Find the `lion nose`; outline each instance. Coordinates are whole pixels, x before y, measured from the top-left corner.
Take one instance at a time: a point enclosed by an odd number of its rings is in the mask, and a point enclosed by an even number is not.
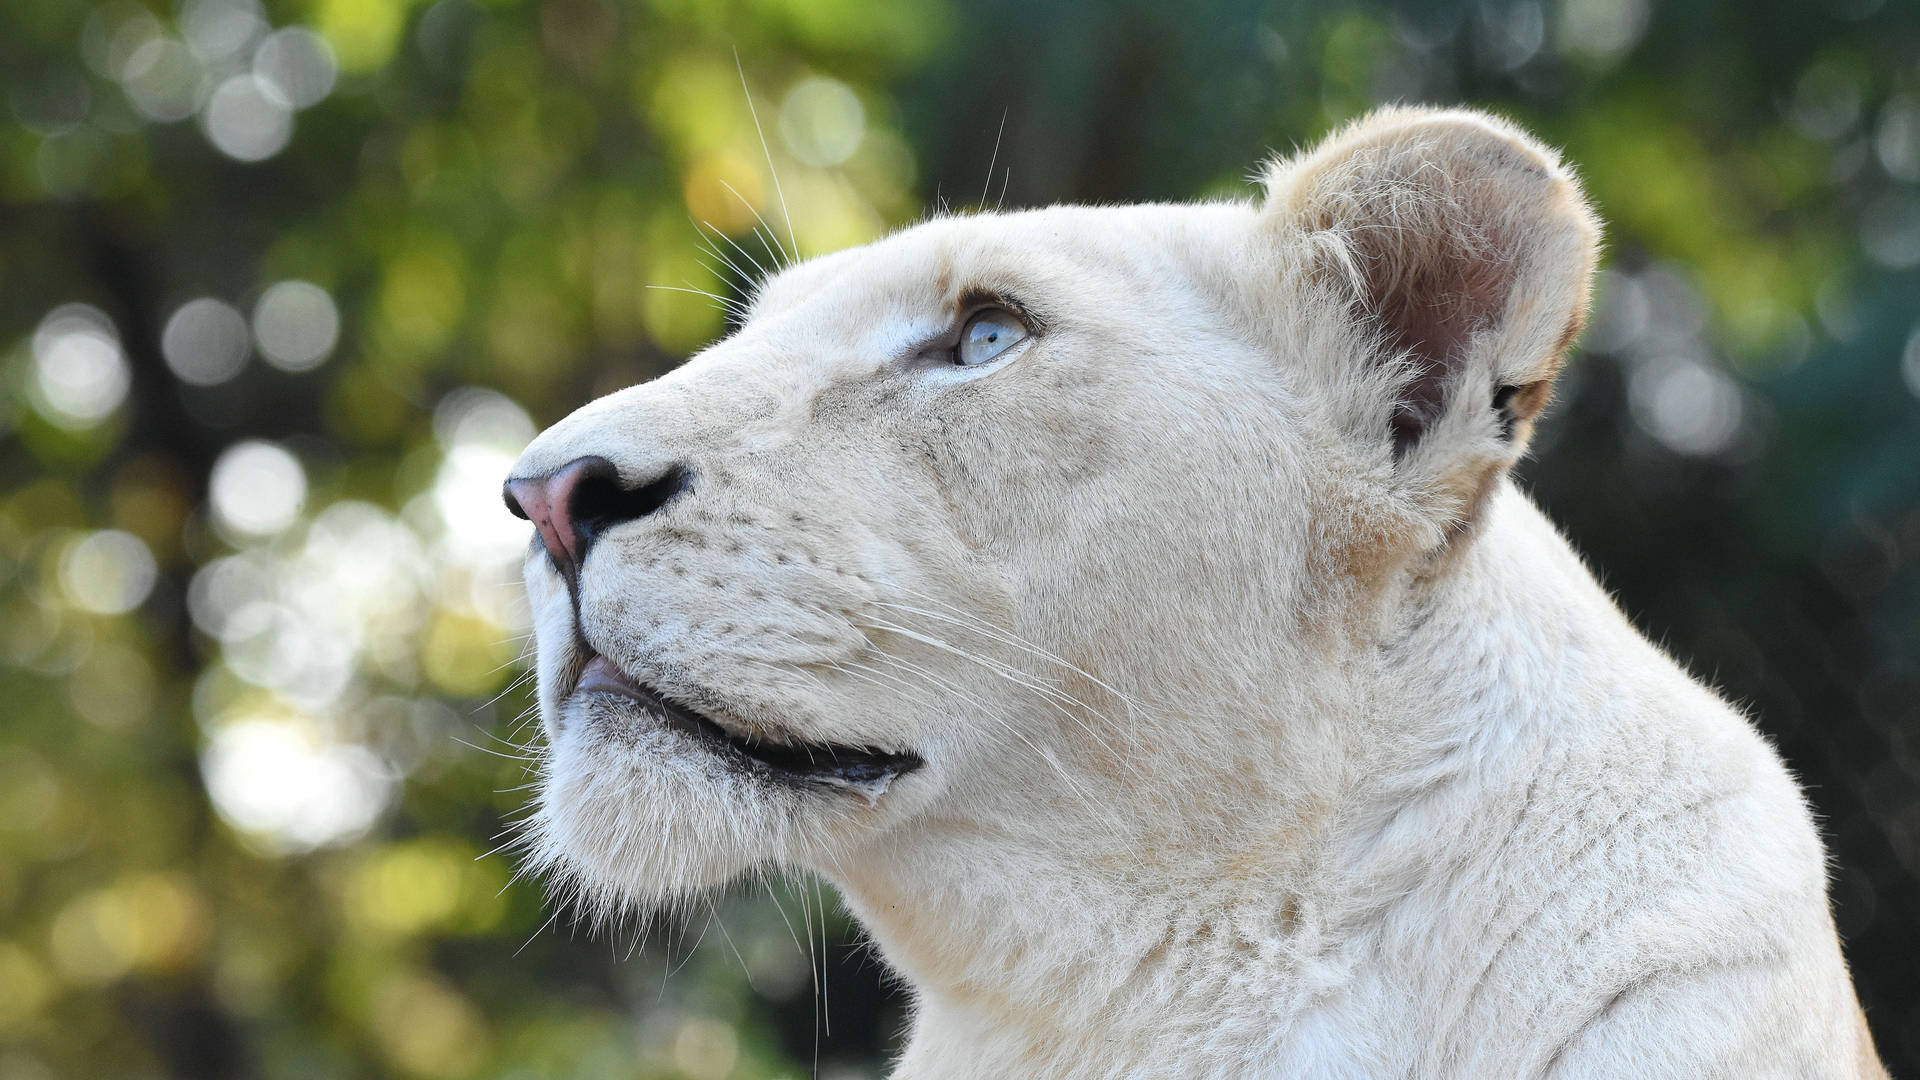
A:
[[[632,486],[623,484],[615,464],[598,456],[581,457],[544,476],[509,478],[502,492],[509,512],[536,525],[542,545],[551,560],[569,580],[575,579],[595,539],[609,527],[648,516],[691,485],[685,467],[671,466],[654,479]]]

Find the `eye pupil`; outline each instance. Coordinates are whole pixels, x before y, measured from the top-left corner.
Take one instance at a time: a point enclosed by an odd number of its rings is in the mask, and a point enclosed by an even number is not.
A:
[[[1027,337],[1028,333],[1018,317],[1002,309],[990,308],[976,313],[962,330],[961,339],[956,350],[955,361],[964,366],[978,365],[992,360]]]

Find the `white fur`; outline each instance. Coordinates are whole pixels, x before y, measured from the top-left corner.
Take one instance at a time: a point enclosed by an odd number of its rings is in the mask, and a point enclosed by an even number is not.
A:
[[[742,330],[666,377],[594,402],[540,436],[515,471],[537,476],[586,453],[607,457],[635,484],[682,463],[695,490],[600,537],[581,574],[583,635],[631,673],[742,731],[919,752],[928,762],[877,797],[754,782],[671,730],[562,697],[579,665],[566,593],[544,558],[529,560],[550,771],[535,820],[536,860],[599,903],[655,906],[763,866],[805,866],[831,878],[916,994],[914,1026],[898,1077],[1878,1076],[1827,908],[1821,843],[1793,780],[1745,720],[1636,633],[1537,509],[1506,478],[1583,314],[1598,230],[1568,171],[1517,129],[1477,113],[1381,113],[1270,172],[1262,202],[1044,210],[935,220],[873,245],[794,266],[766,284]],[[1044,328],[984,370],[908,358],[913,345],[948,330],[970,285],[1017,296]],[[1425,380],[1433,406],[1397,452],[1388,418]],[[1452,311],[1460,348],[1435,351],[1429,329]],[[1506,425],[1491,404],[1500,386],[1518,386]]]

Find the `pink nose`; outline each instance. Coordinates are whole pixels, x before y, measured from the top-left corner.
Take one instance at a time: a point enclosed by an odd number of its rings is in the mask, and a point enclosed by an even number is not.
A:
[[[508,479],[505,485],[504,497],[510,512],[533,523],[537,527],[542,545],[553,562],[569,577],[573,576],[584,559],[590,536],[582,532],[573,503],[583,483],[600,478],[617,483],[617,473],[610,461],[597,457],[584,457],[573,461],[554,472],[542,477]]]
[[[547,555],[570,582],[574,582],[595,539],[608,527],[650,515],[680,492],[692,490],[687,470],[675,465],[655,479],[635,487],[624,487],[614,463],[597,456],[581,457],[544,476],[510,478],[503,492],[508,511],[535,524]]]

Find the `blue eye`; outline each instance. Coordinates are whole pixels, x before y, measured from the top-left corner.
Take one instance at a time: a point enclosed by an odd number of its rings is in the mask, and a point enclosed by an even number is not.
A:
[[[963,366],[972,366],[989,362],[1029,336],[1026,326],[1013,314],[1002,309],[991,308],[978,312],[969,320],[962,332],[956,351],[956,363]]]

